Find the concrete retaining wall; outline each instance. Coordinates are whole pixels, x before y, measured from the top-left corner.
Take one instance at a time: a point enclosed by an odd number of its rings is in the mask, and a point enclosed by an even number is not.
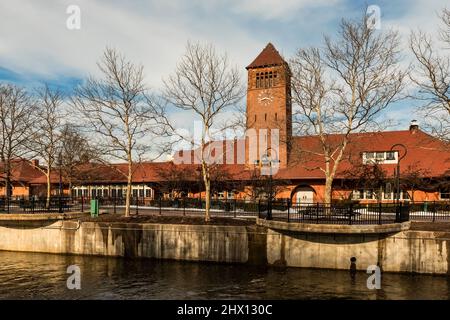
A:
[[[252,247],[258,248],[258,244],[255,240],[249,241],[247,227],[209,226],[150,224],[95,223],[91,222],[78,223],[74,221],[61,221],[44,224],[37,222],[21,222],[0,225],[0,250],[36,252],[59,253],[129,257],[140,257],[183,260],[245,263],[255,258],[248,254]],[[259,247],[265,249],[265,243]]]
[[[404,231],[393,234],[375,235],[345,234],[294,233],[287,231],[277,231],[268,229],[267,258],[269,264],[282,265],[297,267],[316,267],[332,269],[350,269],[350,258],[355,257],[357,270],[367,270],[368,265],[379,265],[385,272],[408,272],[430,274],[450,274],[450,233],[415,231]]]
[[[184,225],[101,223],[68,221],[17,221],[0,223],[0,250],[113,256],[126,257],[137,257],[231,263],[242,263],[280,265],[284,266],[341,269],[349,269],[351,257],[355,257],[357,268],[364,271],[369,265],[380,265],[384,271],[438,274],[450,274],[450,233],[411,231],[403,231],[391,234],[330,234],[294,232],[287,230],[275,230],[254,226],[204,226]]]

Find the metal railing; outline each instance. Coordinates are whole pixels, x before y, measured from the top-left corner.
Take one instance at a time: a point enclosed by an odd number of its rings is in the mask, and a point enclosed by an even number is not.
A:
[[[222,199],[211,199],[211,216],[241,217],[257,217],[289,222],[344,224],[382,224],[412,220],[413,221],[427,221],[431,222],[450,221],[450,202],[404,202],[399,204],[389,203],[361,204],[357,203],[335,204],[328,205],[323,203],[295,204],[286,199],[272,201],[262,200]],[[49,199],[33,197],[25,197],[5,199],[0,197],[0,213],[75,212],[89,212],[91,197],[60,197],[56,196]],[[206,204],[204,199],[193,198],[166,199],[162,198],[131,197],[131,208],[132,214],[199,215],[203,215]],[[122,214],[125,210],[125,197],[98,197],[100,211],[117,214]]]

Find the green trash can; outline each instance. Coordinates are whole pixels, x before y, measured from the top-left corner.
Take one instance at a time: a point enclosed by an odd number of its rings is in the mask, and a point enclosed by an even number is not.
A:
[[[90,210],[91,216],[92,217],[98,217],[99,210],[98,203],[98,199],[92,199],[90,204],[91,204]]]

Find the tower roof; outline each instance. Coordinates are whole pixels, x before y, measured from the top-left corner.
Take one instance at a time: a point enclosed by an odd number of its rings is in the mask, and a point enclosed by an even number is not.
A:
[[[279,53],[275,48],[272,43],[269,42],[259,55],[257,56],[251,64],[246,67],[247,69],[270,66],[281,65],[286,64],[285,60],[283,59]]]

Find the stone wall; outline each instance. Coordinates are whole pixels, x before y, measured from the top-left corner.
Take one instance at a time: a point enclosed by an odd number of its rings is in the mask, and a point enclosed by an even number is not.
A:
[[[449,265],[450,233],[414,231],[403,231],[395,233],[375,234],[342,234],[310,233],[286,230],[275,230],[257,226],[221,226],[103,223],[67,221],[0,221],[0,250],[128,257],[134,257],[229,263],[249,263],[253,264],[338,269],[349,269],[351,257],[355,257],[357,268],[365,271],[369,265],[380,265],[384,271],[399,272],[411,272],[433,274],[449,274]]]

